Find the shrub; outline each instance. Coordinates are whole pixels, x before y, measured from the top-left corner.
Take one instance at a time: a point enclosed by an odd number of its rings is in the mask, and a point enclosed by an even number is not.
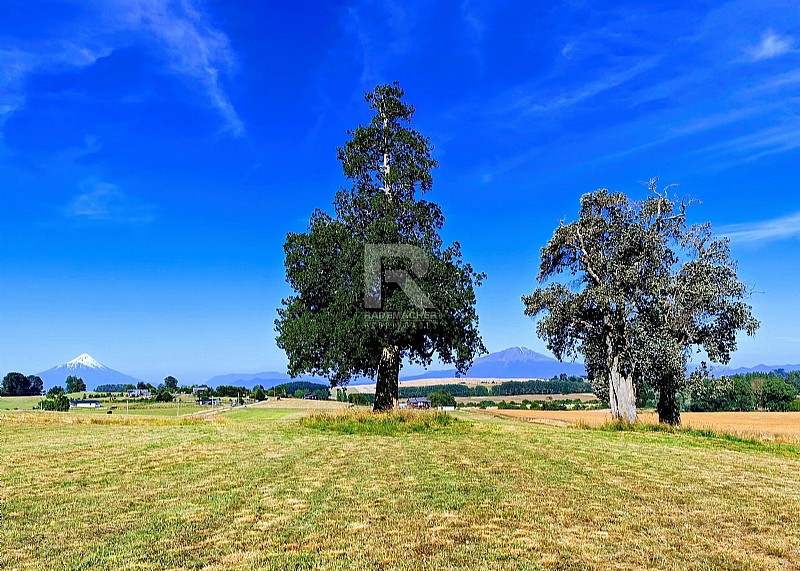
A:
[[[41,406],[42,410],[66,412],[70,407],[70,402],[67,396],[63,392],[47,396],[49,397],[42,401]]]
[[[314,413],[300,420],[302,426],[318,430],[351,434],[390,436],[412,433],[431,433],[460,428],[464,424],[452,416],[439,412],[429,412],[402,410],[376,413],[367,411],[351,411],[341,413]]]
[[[155,398],[155,402],[173,402],[174,398],[170,391],[165,388],[160,388],[156,394]]]
[[[374,394],[370,393],[369,394],[361,393],[352,393],[347,395],[348,402],[355,405],[359,405],[366,406],[371,405],[374,400]]]

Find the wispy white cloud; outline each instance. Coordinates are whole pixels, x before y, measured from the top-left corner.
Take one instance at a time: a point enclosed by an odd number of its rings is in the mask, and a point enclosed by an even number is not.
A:
[[[154,210],[152,206],[146,204],[122,191],[117,185],[104,182],[93,182],[84,184],[83,192],[74,197],[65,209],[65,214],[69,217],[80,220],[121,224],[136,224],[149,223],[154,220]]]
[[[796,238],[800,238],[800,212],[786,216],[769,220],[747,223],[729,225],[719,228],[719,232],[737,243],[750,244],[764,243]]]
[[[384,72],[392,60],[406,55],[420,46],[414,33],[418,21],[425,18],[425,11],[433,8],[433,3],[423,3],[419,5],[409,6],[407,2],[392,0],[375,1],[366,0],[352,3],[344,13],[342,24],[344,33],[353,40],[350,44],[357,47],[356,57],[360,60],[362,70],[360,80],[363,87],[370,88],[380,81],[385,81]]]
[[[781,124],[752,132],[746,135],[728,140],[722,143],[714,144],[698,150],[701,154],[735,157],[737,162],[750,162],[767,156],[790,151],[800,148],[800,127],[793,118]]]
[[[484,16],[481,12],[481,7],[477,5],[474,0],[463,0],[459,6],[459,14],[462,22],[465,35],[468,40],[464,48],[464,52],[470,54],[475,65],[475,69],[481,74],[485,73],[486,64],[485,59],[484,46],[487,24]]]
[[[793,51],[794,45],[794,39],[788,36],[782,36],[769,29],[763,34],[759,44],[748,49],[747,56],[750,61],[759,61],[778,57]]]
[[[109,54],[111,50],[90,46],[81,46],[71,41],[47,41],[35,49],[25,50],[16,47],[9,49],[0,49],[0,156],[5,152],[3,142],[4,134],[3,129],[7,120],[17,111],[25,107],[26,100],[24,81],[32,73],[41,70],[75,69],[91,65],[99,58]]]
[[[624,84],[646,71],[653,68],[657,63],[657,57],[639,62],[616,71],[611,71],[603,77],[583,84],[571,91],[565,92],[550,98],[544,98],[541,93],[517,95],[510,106],[516,110],[531,114],[548,113],[562,109],[568,108],[606,92]]]
[[[236,70],[237,60],[226,34],[213,26],[206,15],[198,9],[188,0],[175,3],[163,0],[132,0],[122,16],[129,28],[142,30],[153,35],[161,46],[172,71],[190,79],[203,90],[208,101],[223,117],[230,132],[236,136],[244,134],[244,126],[228,96],[221,82],[221,76]]]
[[[0,49],[0,138],[4,124],[10,115],[24,107],[26,101],[25,80],[33,73],[67,70],[90,66],[102,57],[110,55],[114,50],[144,39],[148,44],[158,46],[170,72],[186,79],[189,85],[203,95],[207,103],[222,116],[227,131],[236,136],[244,134],[244,126],[223,85],[223,77],[236,71],[237,59],[227,36],[210,22],[208,17],[189,0],[126,0],[108,3],[100,2],[92,12],[94,20],[84,20],[70,36],[29,44],[20,44],[10,49]]]
[[[800,70],[794,70],[789,72],[773,76],[753,87],[744,91],[747,93],[756,94],[783,89],[789,87],[795,86],[800,84]]]

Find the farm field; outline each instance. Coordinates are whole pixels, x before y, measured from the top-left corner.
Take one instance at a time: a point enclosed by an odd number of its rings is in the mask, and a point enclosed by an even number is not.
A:
[[[461,413],[455,426],[432,433],[391,436],[351,435],[313,429],[300,424],[301,408],[267,406],[225,411],[209,422],[199,420],[48,413],[0,413],[0,569],[62,569],[414,569],[791,569],[800,558],[800,447],[655,432],[613,432],[535,425],[520,419],[480,412]]]
[[[561,400],[569,399],[570,400],[579,400],[582,402],[588,402],[597,401],[597,397],[592,393],[571,393],[567,394],[525,394],[509,396],[505,396],[491,395],[479,397],[455,397],[456,401],[462,403],[479,403],[483,401],[491,400],[497,403],[504,400],[508,402],[514,401],[520,404],[523,400],[536,401]]]
[[[528,381],[532,379],[528,378],[459,378],[448,377],[444,378],[433,378],[404,381],[400,381],[400,387],[421,387],[439,385],[463,385],[473,387],[481,385],[489,387],[511,381]],[[361,393],[374,393],[376,385],[372,384],[351,385],[347,386],[348,393],[358,392]]]
[[[0,396],[0,411],[5,410],[32,410],[34,406],[38,406],[41,399],[41,396],[9,397],[4,397]]]
[[[683,412],[681,416],[683,426],[698,429],[707,429],[747,437],[766,439],[778,438],[783,440],[800,442],[800,412],[711,412],[707,413],[691,412]],[[581,423],[591,426],[599,426],[612,420],[609,410],[584,411],[548,411],[526,410],[490,410],[492,414],[519,419],[524,419],[545,424],[565,426]],[[639,421],[651,424],[658,424],[658,414],[651,412],[639,413]]]

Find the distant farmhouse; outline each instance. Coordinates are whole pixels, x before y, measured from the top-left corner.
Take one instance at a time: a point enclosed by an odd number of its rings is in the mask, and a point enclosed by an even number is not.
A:
[[[148,397],[152,396],[149,389],[129,389],[127,392],[127,396],[132,398],[141,397]]]
[[[70,408],[101,408],[102,406],[100,402],[96,400],[78,400],[70,402]]]
[[[211,391],[211,389],[207,386],[199,386],[197,387],[193,387],[192,390],[192,394],[195,396],[207,393]]]
[[[426,398],[420,397],[418,398],[409,398],[406,403],[406,408],[425,410],[431,409],[431,401]]]

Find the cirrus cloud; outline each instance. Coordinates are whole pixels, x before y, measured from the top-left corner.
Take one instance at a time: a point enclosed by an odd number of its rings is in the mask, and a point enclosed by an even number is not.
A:
[[[64,212],[67,216],[77,220],[121,224],[145,224],[154,221],[154,210],[152,206],[144,203],[121,190],[117,185],[105,182],[95,182],[82,185],[85,191],[75,196],[67,206]]]
[[[763,35],[759,44],[747,50],[750,61],[760,61],[775,58],[786,54],[793,50],[794,46],[794,42],[793,38],[786,36],[782,36],[771,30],[767,30]]]
[[[14,112],[24,108],[26,99],[26,79],[34,73],[67,71],[93,65],[99,59],[117,50],[139,42],[155,47],[162,58],[167,72],[184,79],[189,88],[201,95],[207,105],[216,110],[224,122],[224,130],[236,137],[244,134],[244,126],[224,86],[223,79],[236,71],[237,58],[225,33],[213,25],[209,17],[190,0],[123,0],[116,2],[99,2],[73,25],[62,28],[55,36],[46,40],[16,41],[7,48],[0,43],[0,138],[4,122]]]

